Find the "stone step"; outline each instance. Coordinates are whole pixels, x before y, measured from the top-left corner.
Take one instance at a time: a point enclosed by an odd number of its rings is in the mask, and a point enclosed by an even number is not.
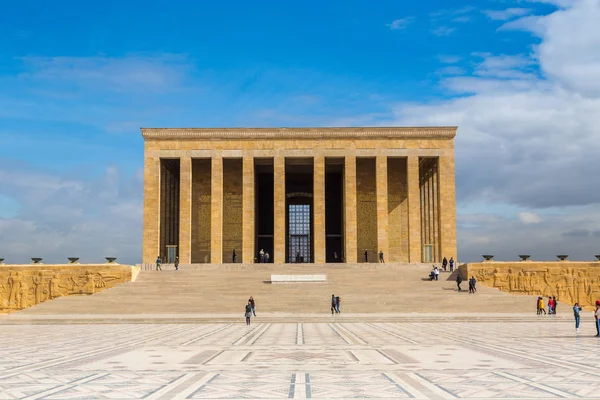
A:
[[[183,268],[179,271],[141,271],[136,282],[127,283],[90,296],[69,296],[41,304],[18,313],[26,315],[95,314],[139,314],[143,315],[192,314],[203,313],[210,314],[231,313],[236,315],[242,313],[249,296],[255,296],[258,312],[275,313],[286,312],[320,314],[330,314],[331,293],[341,296],[343,312],[372,314],[407,312],[424,313],[447,312],[529,312],[534,308],[535,298],[528,296],[516,296],[480,286],[476,295],[470,295],[465,291],[460,293],[455,290],[454,274],[442,273],[439,281],[432,282],[425,280],[432,265],[386,264],[387,268],[359,268],[355,266],[323,264],[319,266],[309,265],[300,269],[295,265],[285,264],[280,265],[268,264],[255,268],[255,264],[243,269],[232,269],[201,265],[197,268]],[[295,274],[327,274],[327,281],[319,283],[293,283],[269,284],[270,273]]]

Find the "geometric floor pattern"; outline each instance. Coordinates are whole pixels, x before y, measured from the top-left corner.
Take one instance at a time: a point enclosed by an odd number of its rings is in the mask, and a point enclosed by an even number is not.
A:
[[[83,325],[0,325],[0,399],[282,399],[286,398],[485,399],[593,399],[600,398],[600,341],[596,339],[592,321],[584,321],[581,334],[576,334],[572,322],[533,318],[519,322],[486,322],[342,323],[261,323],[258,317],[253,325],[235,324],[109,324]]]

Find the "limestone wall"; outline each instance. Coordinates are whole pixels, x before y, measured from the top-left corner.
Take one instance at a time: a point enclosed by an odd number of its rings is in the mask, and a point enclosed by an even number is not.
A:
[[[596,300],[600,300],[600,262],[575,262],[567,261],[545,262],[522,261],[518,262],[497,262],[496,261],[464,264],[460,268],[461,274],[465,280],[473,276],[477,279],[477,283],[496,288],[500,290],[516,294],[537,295],[545,297],[556,296],[558,301],[572,305],[577,301],[582,307],[592,308]]]
[[[131,280],[136,274],[136,268],[128,265],[110,264],[32,264],[28,265],[0,265],[0,313],[16,311],[63,296],[74,295],[89,295]]]

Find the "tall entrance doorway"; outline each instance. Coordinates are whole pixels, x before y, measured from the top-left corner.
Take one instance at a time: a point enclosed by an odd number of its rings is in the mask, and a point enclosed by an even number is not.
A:
[[[298,263],[311,262],[312,247],[311,226],[311,206],[308,204],[290,204],[288,207],[288,262]]]
[[[291,263],[311,263],[314,261],[313,224],[313,169],[314,167],[312,158],[287,158],[285,167],[286,175],[286,254],[286,262]]]

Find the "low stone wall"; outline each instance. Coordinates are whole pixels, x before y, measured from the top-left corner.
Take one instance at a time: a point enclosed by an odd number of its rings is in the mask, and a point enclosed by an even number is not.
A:
[[[503,291],[517,294],[536,295],[545,297],[555,296],[558,301],[572,305],[577,301],[582,307],[593,308],[596,300],[600,300],[600,262],[573,262],[569,261],[541,262],[528,261],[506,262],[485,261],[478,263],[470,263],[462,265],[459,268],[462,277],[466,280],[473,276],[477,279],[477,283],[496,288]]]
[[[140,268],[127,265],[113,264],[31,264],[27,265],[0,265],[0,314],[19,310],[63,296],[74,295],[89,295],[115,286],[121,283],[128,282],[137,276]]]

